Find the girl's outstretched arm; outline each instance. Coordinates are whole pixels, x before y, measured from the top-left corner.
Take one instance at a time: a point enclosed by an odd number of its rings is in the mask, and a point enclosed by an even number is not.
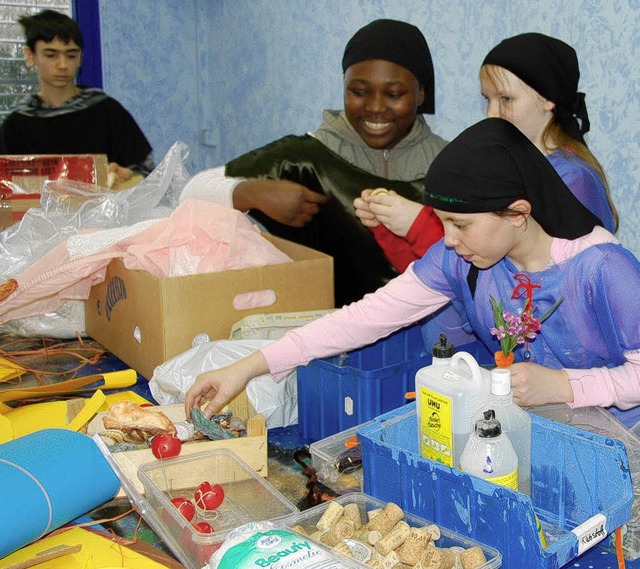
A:
[[[187,418],[190,418],[191,408],[196,407],[201,407],[205,402],[209,401],[204,413],[206,417],[210,418],[221,410],[226,404],[243,391],[249,381],[254,378],[269,372],[267,364],[261,352],[258,351],[226,367],[200,374],[185,396],[185,410]]]

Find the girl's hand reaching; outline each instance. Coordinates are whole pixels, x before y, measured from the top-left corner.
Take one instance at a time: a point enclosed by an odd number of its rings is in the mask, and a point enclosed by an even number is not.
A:
[[[250,355],[229,366],[216,370],[200,374],[185,396],[185,416],[190,419],[192,407],[201,407],[208,401],[207,407],[203,410],[205,416],[210,419],[214,414],[219,413],[222,408],[243,391],[249,381],[254,378],[269,372],[267,364],[260,350]]]
[[[531,362],[517,363],[510,366],[512,390],[515,403],[522,407],[543,405],[548,403],[573,402],[573,395],[567,373],[563,370],[557,370],[545,367]]]

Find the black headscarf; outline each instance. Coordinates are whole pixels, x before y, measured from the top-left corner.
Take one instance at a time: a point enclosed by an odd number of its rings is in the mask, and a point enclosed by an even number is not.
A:
[[[508,70],[541,95],[556,104],[556,116],[564,132],[573,138],[584,143],[583,135],[589,131],[590,125],[585,100],[585,94],[577,91],[580,74],[576,51],[569,45],[560,40],[538,33],[525,33],[504,40],[491,50],[484,59],[483,65],[488,64],[496,65]]]
[[[391,62],[410,70],[424,90],[425,100],[417,109],[418,113],[434,114],[435,110],[434,95],[434,72],[432,60],[429,48],[425,38],[418,28],[405,22],[388,19],[382,19],[374,21],[357,31],[347,44],[342,61],[343,73],[352,65],[366,60],[379,59]]]
[[[587,209],[573,194],[544,155],[510,122],[497,118],[488,118],[465,130],[444,148],[436,157],[429,168],[425,180],[425,203],[433,208],[452,213],[483,213],[503,210],[518,199],[525,199],[532,205],[531,214],[549,236],[567,239],[575,239],[591,232],[596,225],[602,225],[598,218]]]

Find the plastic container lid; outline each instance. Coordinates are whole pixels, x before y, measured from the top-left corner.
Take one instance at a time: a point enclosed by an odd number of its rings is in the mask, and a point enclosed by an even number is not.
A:
[[[454,345],[447,341],[447,338],[445,334],[440,334],[439,338],[439,342],[434,344],[432,350],[432,356],[435,358],[450,358],[454,355],[455,349]]]
[[[483,412],[484,418],[476,422],[475,429],[477,436],[481,438],[495,438],[501,435],[502,431],[500,422],[495,417],[495,411],[492,409]]]
[[[491,370],[491,393],[495,395],[508,395],[511,391],[511,373],[509,369],[503,368],[495,368]]]

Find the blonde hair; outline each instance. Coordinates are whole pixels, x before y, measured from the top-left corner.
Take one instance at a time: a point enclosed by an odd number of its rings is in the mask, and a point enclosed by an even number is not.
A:
[[[619,216],[611,197],[609,185],[603,168],[599,162],[587,146],[564,132],[556,118],[556,111],[554,107],[553,118],[546,126],[541,134],[541,139],[544,149],[549,153],[559,150],[569,161],[575,155],[594,169],[602,180],[605,190],[608,204],[613,216],[614,226],[614,231],[618,230]],[[486,64],[480,67],[479,79],[490,82],[496,90],[501,90],[506,82],[503,67],[491,64]],[[521,82],[542,98],[539,94],[526,83]]]

